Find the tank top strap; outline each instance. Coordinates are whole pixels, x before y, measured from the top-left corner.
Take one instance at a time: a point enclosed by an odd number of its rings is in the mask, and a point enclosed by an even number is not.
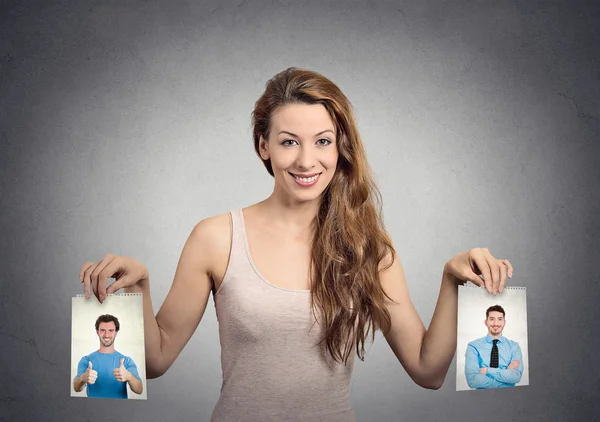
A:
[[[242,209],[237,209],[230,211],[232,222],[231,254],[229,265],[233,270],[237,266],[247,267],[249,263],[247,251],[247,241]]]

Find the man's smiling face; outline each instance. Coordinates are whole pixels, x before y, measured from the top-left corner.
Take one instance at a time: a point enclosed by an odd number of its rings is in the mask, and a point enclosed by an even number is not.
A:
[[[115,340],[117,333],[114,321],[109,322],[101,322],[97,331],[97,334],[99,338],[101,343],[104,347],[108,347],[112,346]]]
[[[505,319],[503,313],[496,311],[490,311],[485,323],[488,329],[488,333],[492,336],[498,338],[502,333],[503,329],[505,325]]]

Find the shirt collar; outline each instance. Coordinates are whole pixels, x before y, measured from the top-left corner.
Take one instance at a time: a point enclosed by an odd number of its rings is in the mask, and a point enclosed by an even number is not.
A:
[[[489,343],[493,343],[494,338],[491,335],[487,334],[485,338],[486,342]],[[497,339],[499,340],[498,343],[502,343],[505,341],[505,337],[502,335]]]

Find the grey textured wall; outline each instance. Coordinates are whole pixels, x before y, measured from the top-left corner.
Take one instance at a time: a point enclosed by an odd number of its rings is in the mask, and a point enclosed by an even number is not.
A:
[[[82,292],[76,276],[83,261],[99,259],[108,252],[133,256],[148,265],[156,311],[167,294],[183,243],[197,220],[262,200],[271,192],[272,182],[252,150],[249,115],[268,78],[290,65],[316,69],[337,82],[353,102],[368,154],[383,194],[386,223],[402,259],[413,300],[426,325],[432,316],[444,262],[457,252],[485,245],[497,256],[511,259],[516,271],[512,284],[528,287],[530,386],[499,391],[454,392],[454,365],[440,391],[426,391],[413,384],[379,335],[363,363],[357,362],[352,383],[352,401],[360,421],[514,420],[585,421],[600,413],[600,385],[594,348],[599,348],[598,331],[600,289],[598,285],[600,178],[600,5],[594,1],[447,1],[439,0],[304,2],[287,0],[189,1],[82,1],[1,1],[0,6],[0,266],[0,384],[0,419],[12,421],[208,421],[220,389],[219,344],[212,300],[196,333],[170,371],[160,379],[149,381],[147,403],[69,398],[71,296]]]

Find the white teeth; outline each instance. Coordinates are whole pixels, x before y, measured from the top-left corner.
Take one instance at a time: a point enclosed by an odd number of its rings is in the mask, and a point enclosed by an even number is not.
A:
[[[309,183],[315,181],[318,177],[320,175],[316,175],[312,177],[308,178],[301,177],[294,175],[294,176],[296,179],[305,183]]]

